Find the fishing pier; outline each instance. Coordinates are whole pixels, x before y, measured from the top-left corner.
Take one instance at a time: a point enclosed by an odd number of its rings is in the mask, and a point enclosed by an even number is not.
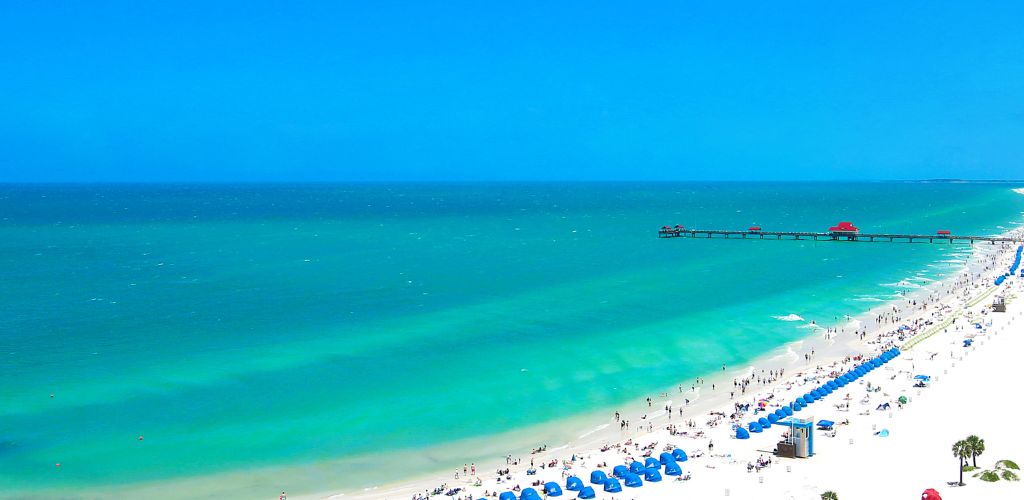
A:
[[[687,229],[681,225],[671,226],[663,226],[658,232],[658,238],[673,238],[680,237],[687,238],[764,239],[788,240],[837,241],[935,243],[950,243],[959,242],[963,243],[988,242],[992,244],[999,242],[1015,242],[1014,238],[1004,237],[961,235],[955,235],[947,230],[940,230],[933,234],[864,233],[848,222],[842,222],[838,225],[831,227],[827,232],[787,231],[764,231],[758,225],[745,230],[719,230]]]

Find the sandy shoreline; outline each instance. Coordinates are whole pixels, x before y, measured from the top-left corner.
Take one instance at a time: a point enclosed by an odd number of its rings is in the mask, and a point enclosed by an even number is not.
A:
[[[775,400],[789,401],[801,389],[806,389],[800,378],[824,377],[827,371],[838,369],[842,360],[851,356],[879,351],[879,337],[901,325],[919,321],[913,333],[923,333],[939,325],[940,321],[969,313],[990,303],[982,300],[972,308],[965,307],[965,297],[976,297],[986,293],[985,281],[993,278],[998,271],[993,262],[1009,255],[1007,246],[988,247],[980,244],[963,271],[915,290],[898,300],[885,302],[848,322],[827,338],[823,330],[759,358],[748,367],[734,368],[706,377],[699,397],[685,385],[682,395],[674,387],[652,397],[651,405],[645,410],[643,401],[631,402],[621,418],[631,420],[631,429],[622,431],[611,418],[598,427],[580,429],[579,438],[571,443],[549,448],[543,453],[514,455],[523,462],[515,465],[476,462],[477,475],[440,478],[436,473],[407,481],[356,492],[325,492],[308,498],[369,498],[407,499],[433,490],[444,483],[446,490],[461,488],[460,493],[447,498],[473,498],[483,497],[486,492],[492,497],[515,486],[527,487],[539,479],[552,480],[564,485],[562,464],[554,469],[535,468],[537,475],[527,475],[531,458],[536,466],[553,461],[571,466],[568,471],[587,480],[593,465],[607,463],[602,471],[623,462],[624,455],[598,451],[603,447],[627,441],[664,444],[672,441],[688,451],[707,450],[706,444],[715,441],[715,456],[726,442],[746,444],[746,453],[773,449],[779,432],[764,432],[773,439],[759,446],[753,445],[756,440],[740,441],[730,438],[732,426],[724,419],[715,427],[708,426],[711,410],[730,415],[735,402],[756,402],[762,396],[772,395]],[[752,366],[767,372],[785,369],[785,376],[770,383],[749,385],[747,394],[738,394],[730,400],[728,389],[732,389],[734,379],[748,377]],[[624,491],[615,498],[667,498],[670,480]],[[694,479],[684,483],[689,495],[696,485],[705,483],[698,477],[707,473],[700,461],[722,459],[708,456],[692,459],[684,472],[692,468]],[[672,436],[665,427],[671,424],[679,425],[692,419],[697,427],[690,434],[703,430],[700,438]],[[949,335],[941,334],[922,342],[912,350],[918,352],[933,348]],[[696,400],[684,409],[682,419],[676,414],[671,421],[666,414],[666,404],[676,412],[686,396]],[[496,484],[494,469],[510,468],[511,479]],[[731,465],[739,464],[744,450],[738,449],[736,455],[728,454]],[[839,402],[839,397],[833,396],[817,410]],[[803,461],[817,463],[826,461],[820,452],[814,459]],[[885,314],[887,321],[877,325],[874,319]],[[813,351],[815,356],[808,363],[802,356]],[[853,332],[856,328],[865,333],[863,341]],[[598,499],[609,496],[598,488]],[[742,424],[751,419],[748,415],[737,420]],[[707,496],[723,496],[724,490],[713,495],[708,489]],[[932,305],[930,310],[919,308],[926,302]],[[1017,304],[1011,315],[1021,314]],[[968,275],[974,280],[964,284]],[[815,374],[812,367],[822,367]],[[716,391],[708,389],[715,383]],[[769,454],[757,452],[755,456]]]

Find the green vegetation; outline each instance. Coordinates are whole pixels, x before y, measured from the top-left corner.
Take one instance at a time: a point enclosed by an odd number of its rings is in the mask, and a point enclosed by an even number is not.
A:
[[[965,440],[960,440],[953,444],[952,449],[953,456],[959,459],[959,480],[958,485],[962,486],[964,485],[963,478],[964,467],[967,459],[971,457],[971,453],[968,445]]]
[[[977,469],[977,464],[976,460],[978,456],[982,455],[985,450],[985,444],[984,440],[975,435],[970,435],[965,440],[972,459],[972,466]]]
[[[827,491],[821,494],[821,499],[824,500],[838,500],[838,495],[833,491]]]
[[[1007,481],[1019,481],[1019,475],[1014,471],[1019,469],[1016,463],[1010,460],[1000,460],[995,463],[995,468],[991,470],[982,470],[972,476],[987,482],[993,482],[997,481],[1001,478]],[[957,443],[966,443],[966,440]],[[969,467],[964,467],[965,471]]]

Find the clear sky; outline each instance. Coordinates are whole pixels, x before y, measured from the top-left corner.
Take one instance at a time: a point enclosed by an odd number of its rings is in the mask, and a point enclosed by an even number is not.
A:
[[[52,1],[0,3],[0,181],[215,181],[761,179],[1022,178],[1024,154],[1024,2],[881,1],[733,2],[654,2],[340,1],[64,2]]]

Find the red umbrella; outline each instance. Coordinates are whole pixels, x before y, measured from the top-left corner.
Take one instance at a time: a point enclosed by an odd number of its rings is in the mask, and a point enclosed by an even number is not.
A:
[[[931,488],[924,490],[921,496],[921,500],[942,500],[940,494],[934,489]]]

